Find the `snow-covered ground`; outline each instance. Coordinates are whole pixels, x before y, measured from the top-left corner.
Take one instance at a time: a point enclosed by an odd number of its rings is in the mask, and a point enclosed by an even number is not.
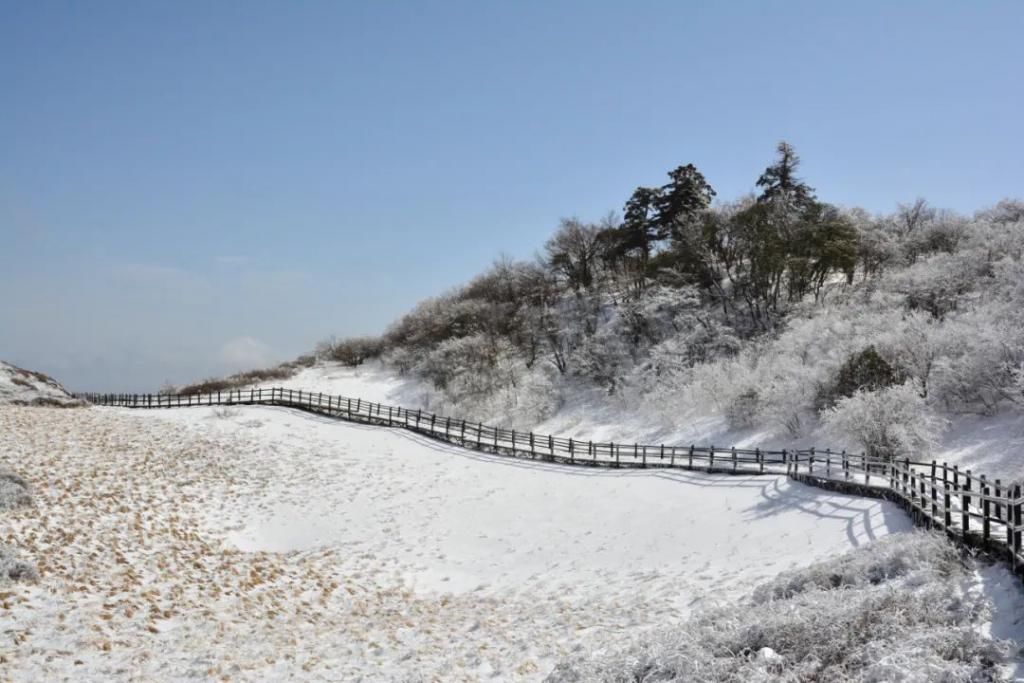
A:
[[[605,442],[711,446],[773,449],[811,447],[856,450],[826,434],[813,432],[797,440],[767,430],[730,428],[726,419],[711,407],[703,414],[686,413],[670,420],[671,407],[660,405],[653,411],[654,397],[646,404],[629,403],[582,385],[578,393],[569,395],[557,413],[540,422],[510,425],[544,434]],[[1024,413],[1008,412],[994,416],[964,415],[952,418],[938,446],[927,458],[986,474],[990,480],[1001,478],[1004,483],[1024,479]],[[375,360],[356,368],[327,363],[304,369],[290,380],[265,382],[264,387],[281,387],[357,398],[404,407],[445,411],[437,404],[435,392],[413,376],[400,377]]]
[[[35,504],[0,517],[0,537],[39,564],[40,583],[0,585],[0,660],[10,680],[387,680],[541,680],[559,660],[605,650],[678,622],[696,610],[740,597],[758,582],[911,528],[907,516],[889,503],[826,492],[777,477],[731,476],[671,471],[598,471],[509,459],[461,450],[404,431],[348,424],[281,408],[193,408],[144,411],[98,408],[69,411],[22,407],[0,408],[0,466],[17,470],[33,485]],[[331,370],[316,384],[310,370],[294,387],[396,402],[409,387],[378,370]],[[978,576],[976,590],[994,594],[1001,602],[990,627],[1000,635],[1014,634],[1024,601],[1005,572]]]
[[[41,373],[25,370],[0,360],[0,405],[46,405],[75,406],[81,403],[73,399],[57,381]]]

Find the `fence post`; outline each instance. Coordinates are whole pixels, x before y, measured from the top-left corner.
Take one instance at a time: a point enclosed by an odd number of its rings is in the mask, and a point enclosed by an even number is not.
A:
[[[734,474],[737,470],[737,455],[735,445],[731,449],[731,453],[733,469]]]
[[[937,464],[935,460],[933,460],[931,466],[931,474],[930,478],[931,490],[931,514],[933,521],[938,522],[938,517],[937,492],[936,488],[937,470]]]
[[[755,448],[755,455],[758,465],[760,474],[764,474],[764,461],[763,456],[759,448]]]
[[[548,444],[550,455],[552,460],[554,460],[554,440],[552,435],[548,435]]]
[[[1011,563],[1012,565],[1013,543],[1013,526],[1014,522],[1013,503],[1013,486],[1007,486],[1004,492],[1006,499],[1005,519],[1006,535],[1006,543],[1011,555]]]
[[[714,460],[715,450],[713,445],[711,445],[709,451],[709,471],[713,470],[714,466]]]
[[[529,434],[529,444],[530,448],[531,458],[535,458],[535,454],[534,435],[532,431]]]
[[[971,481],[971,471],[966,469],[964,485],[962,489],[963,493],[962,498],[962,533],[965,539],[969,530],[969,507],[971,498],[969,494],[971,490],[970,479]]]
[[[569,441],[569,446],[570,462],[574,464],[574,442],[572,438],[570,438]]]
[[[1013,540],[1012,544],[1013,560],[1012,564],[1015,573],[1020,566],[1021,538],[1022,514],[1022,504],[1021,497],[1022,493],[1020,484],[1015,484],[1013,492]]]
[[[831,449],[827,447],[826,452],[826,477],[829,478],[831,477]]]
[[[431,414],[430,431],[431,434],[434,434],[435,427],[436,421],[436,414]],[[358,410],[358,403],[357,405],[357,412]]]
[[[990,539],[990,512],[991,508],[989,499],[990,491],[986,477],[983,473],[980,477],[979,489],[982,500],[983,520],[982,518],[983,536],[983,541],[987,544]]]
[[[943,503],[944,507],[944,528],[948,531],[952,523],[951,497],[949,487],[948,470],[947,465],[944,461],[942,468],[943,468],[943,479],[944,499]]]
[[[1001,480],[997,478],[994,481],[994,489],[993,496],[997,499],[994,504],[994,516],[997,521],[1002,521],[1002,504],[997,501],[1001,496]]]
[[[931,517],[928,513],[927,501],[928,497],[928,475],[922,474],[919,480],[921,483],[921,514],[931,520]],[[930,522],[928,526],[931,526]]]
[[[812,446],[810,449],[808,465],[808,474],[812,476],[814,471],[815,453],[815,447]]]
[[[646,456],[646,446],[645,444],[642,448],[642,467],[646,468],[647,457]]]
[[[692,443],[689,448],[688,457],[688,468],[691,469],[693,468],[694,445]]]
[[[447,440],[449,436],[451,418],[449,417],[446,418],[445,431],[445,439]]]
[[[675,445],[669,448],[671,448],[670,459],[670,467],[674,467],[675,463],[676,449]]]
[[[918,497],[918,473],[917,473],[910,469],[910,459],[907,457],[907,469],[910,473],[910,507],[913,508],[913,499]]]
[[[619,449],[615,446],[614,442],[611,442],[610,445],[611,450],[614,454],[616,467],[619,467],[620,465]]]
[[[465,443],[466,422],[464,418],[461,423],[460,434],[460,442]]]

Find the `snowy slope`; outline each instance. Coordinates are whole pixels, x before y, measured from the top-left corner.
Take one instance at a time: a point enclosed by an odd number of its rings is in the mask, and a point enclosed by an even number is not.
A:
[[[710,405],[703,414],[686,413],[674,414],[671,405],[659,404],[656,396],[639,405],[581,386],[579,393],[569,396],[554,415],[540,421],[529,422],[492,414],[485,421],[546,434],[590,440],[621,443],[636,443],[760,448],[829,447],[838,451],[848,446],[827,433],[814,433],[797,440],[770,431],[730,428],[725,418]],[[995,416],[968,415],[952,418],[939,446],[928,458],[955,464],[1006,482],[1024,479],[1024,413],[1007,413]],[[263,387],[275,386],[359,398],[411,408],[421,408],[444,412],[458,410],[440,403],[435,392],[413,376],[400,377],[377,362],[369,362],[355,369],[329,363],[307,368],[290,380],[266,382]],[[453,416],[480,419],[478,415],[465,415],[456,411]]]
[[[0,630],[18,635],[2,647],[12,680],[125,678],[265,680],[290,676],[320,680],[395,679],[421,675],[427,680],[539,680],[562,656],[601,648],[681,618],[696,607],[745,593],[753,582],[910,527],[906,516],[887,503],[832,494],[771,477],[761,479],[674,473],[575,470],[489,457],[425,441],[404,432],[337,423],[279,408],[140,410],[99,409],[68,412],[11,407],[0,412],[0,459],[16,461],[38,491],[36,508],[0,520],[0,532],[41,566],[39,586],[14,585]]]
[[[25,370],[0,360],[0,405],[42,405],[71,406],[82,405],[79,401],[73,399],[63,387],[55,380],[41,373]]]
[[[558,662],[642,641],[700,609],[741,597],[757,582],[911,528],[906,515],[888,503],[830,493],[775,477],[707,475],[703,473],[577,469],[468,452],[402,431],[348,424],[280,408],[202,408],[143,411],[100,408],[69,412],[10,407],[0,412],[0,467],[16,465],[37,491],[36,507],[0,518],[0,535],[40,565],[40,583],[7,587],[6,610],[0,614],[0,651],[10,680],[64,679],[231,680],[541,680]],[[295,386],[402,403],[416,387],[375,369],[334,369],[298,378]],[[994,597],[998,605],[988,628],[995,636],[1021,636],[1022,591],[1003,569],[978,574],[970,590]]]

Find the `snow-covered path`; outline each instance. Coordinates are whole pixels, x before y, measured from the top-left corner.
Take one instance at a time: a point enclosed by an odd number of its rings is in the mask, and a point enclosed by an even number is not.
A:
[[[746,592],[755,581],[791,566],[803,565],[910,526],[903,513],[886,503],[843,496],[791,483],[782,478],[711,476],[698,473],[575,469],[471,453],[400,431],[346,424],[284,409],[60,410],[13,408],[0,410],[0,457],[36,486],[37,506],[0,520],[0,535],[41,563],[40,586],[11,588],[0,629],[12,635],[0,651],[11,679],[174,680],[226,676],[234,680],[384,678],[539,680],[565,653],[643,636],[644,630],[682,617],[695,606]]]

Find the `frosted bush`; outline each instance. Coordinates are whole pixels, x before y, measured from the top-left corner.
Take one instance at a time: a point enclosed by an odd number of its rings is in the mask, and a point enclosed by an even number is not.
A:
[[[983,635],[978,627],[987,618],[988,605],[983,598],[962,591],[965,570],[955,549],[944,538],[923,532],[884,539],[842,557],[789,573],[755,590],[753,597],[739,603],[698,613],[680,626],[648,634],[620,650],[583,656],[560,663],[546,679],[552,683],[587,682],[752,681],[975,681],[999,679],[998,664],[1008,659],[1008,644]]]
[[[34,564],[24,560],[20,560],[17,553],[13,548],[4,545],[0,545],[0,584],[12,581],[36,581],[39,577],[38,571]]]
[[[729,425],[734,428],[743,428],[752,426],[756,424],[761,405],[759,392],[753,387],[736,396],[726,408],[725,415]]]
[[[29,485],[23,478],[13,473],[4,471],[0,471],[0,510],[8,510],[23,506],[30,505],[32,501]]]
[[[898,457],[936,446],[940,437],[946,426],[946,421],[933,413],[921,396],[920,385],[913,379],[902,384],[875,391],[859,391],[849,397],[841,399],[835,406],[822,412],[822,419],[826,428],[861,445],[872,455],[884,457]]]
[[[989,414],[995,413],[1004,399],[1012,399],[1015,383],[1014,369],[1024,362],[1024,341],[1020,336],[1020,321],[1014,320],[1012,311],[996,317],[996,310],[982,309],[945,324],[942,354],[935,360],[930,387],[932,396],[949,410],[955,412],[979,412]]]
[[[961,571],[964,563],[958,550],[938,534],[917,533],[910,536],[889,536],[867,546],[859,548],[845,555],[817,563],[807,568],[785,572],[753,590],[751,601],[758,604],[787,599],[808,591],[863,587],[904,578],[906,583],[921,585],[950,577]]]

